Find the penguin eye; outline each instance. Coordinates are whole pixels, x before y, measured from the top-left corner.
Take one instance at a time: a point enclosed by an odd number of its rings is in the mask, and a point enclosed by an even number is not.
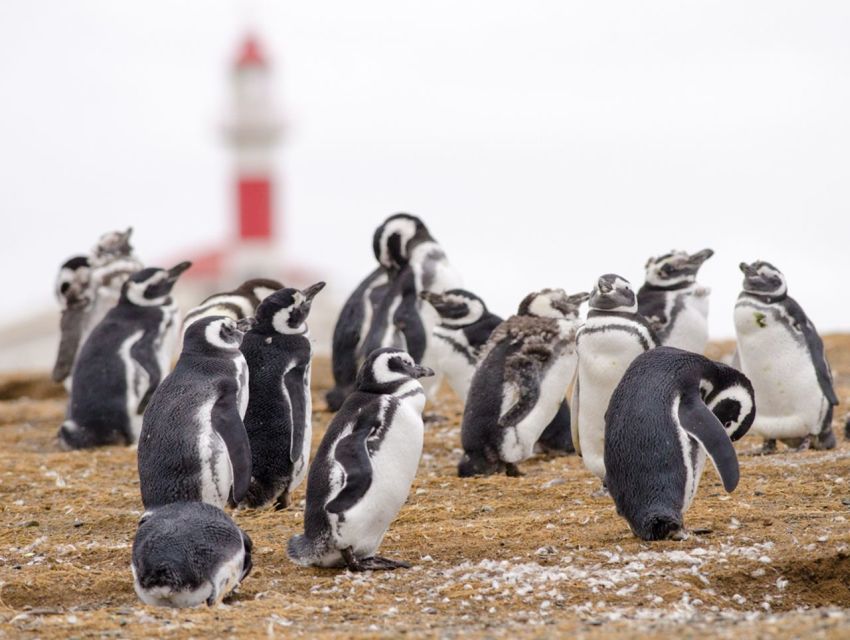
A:
[[[673,268],[669,263],[665,263],[660,269],[663,274],[668,275],[672,273],[673,272]]]

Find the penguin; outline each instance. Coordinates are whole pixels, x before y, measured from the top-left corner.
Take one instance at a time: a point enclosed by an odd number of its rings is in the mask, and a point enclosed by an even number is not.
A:
[[[472,380],[462,422],[461,437],[464,454],[458,466],[458,476],[465,477],[497,473],[503,470],[510,476],[521,476],[516,464],[532,456],[535,443],[560,408],[576,368],[575,338],[580,324],[578,313],[580,305],[589,299],[589,293],[580,293],[570,296],[560,289],[545,289],[528,295],[519,306],[518,314],[499,325],[490,337]]]
[[[775,451],[777,438],[798,449],[832,449],[836,444],[832,426],[833,411],[838,402],[829,365],[825,356],[823,343],[814,325],[797,302],[788,295],[785,276],[774,266],[764,260],[749,264],[741,263],[740,268],[744,274],[743,289],[736,303],[734,317],[737,339],[737,350],[742,372],[750,378],[754,387],[758,409],[752,431],[764,439],[764,452]]]
[[[147,268],[135,273],[124,283],[119,301],[87,338],[75,362],[72,374],[74,381],[71,391],[66,419],[59,429],[59,446],[66,449],[78,449],[117,443],[134,444],[138,439],[143,413],[153,393],[170,367],[174,340],[178,327],[178,310],[170,295],[173,286],[181,274],[191,266],[191,262],[183,262],[169,269]]]
[[[604,454],[604,417],[611,395],[633,359],[642,353],[659,345],[652,327],[638,311],[638,303],[630,283],[617,274],[605,274],[599,278],[591,294],[587,319],[577,336],[578,364],[571,405],[572,413],[571,419],[573,442],[586,467],[604,483],[605,475]]]
[[[91,266],[88,256],[81,255],[72,257],[61,266],[55,285],[55,293],[61,309],[60,332],[60,342],[55,364],[51,376],[55,383],[65,383],[66,389],[70,390],[70,371],[79,346],[85,319],[85,312],[90,301],[87,296],[90,278]]]
[[[201,304],[189,311],[186,315],[183,322],[183,335],[192,323],[204,317],[215,316],[229,317],[236,321],[252,316],[260,302],[273,293],[283,288],[284,284],[272,279],[259,278],[248,280],[232,291],[215,294],[204,299]]]
[[[108,311],[117,304],[123,284],[132,274],[142,269],[144,265],[134,256],[130,240],[132,228],[122,231],[109,232],[102,235],[89,256],[76,256],[63,264],[56,282],[56,291],[62,312],[60,323],[60,342],[52,375],[54,382],[64,382],[69,392],[71,385],[70,375],[76,358],[90,332],[102,321]]]
[[[144,417],[138,449],[138,467],[142,501],[146,509],[181,501],[204,502],[222,509],[227,504],[236,505],[245,498],[251,478],[251,452],[248,436],[243,422],[249,399],[249,369],[240,348],[244,333],[253,325],[253,318],[236,322],[227,317],[209,316],[196,321],[187,329],[181,353],[175,368],[154,393]]]
[[[638,292],[638,310],[654,328],[660,344],[688,350],[702,354],[708,342],[708,317],[710,288],[697,284],[696,279],[699,269],[714,253],[712,249],[705,249],[691,255],[683,251],[674,251],[658,257],[650,258],[646,264],[646,280]]]
[[[432,364],[436,371],[445,375],[450,385],[462,403],[466,403],[469,387],[484,346],[495,328],[504,320],[489,311],[482,299],[473,293],[462,289],[453,289],[442,293],[424,291],[419,296],[434,308],[439,316],[439,323],[432,332],[434,354]],[[569,407],[565,398],[556,415],[540,436],[536,447],[542,452],[556,455],[574,453],[571,435]]]
[[[326,396],[329,409],[335,412],[354,387],[357,371],[367,355],[377,348],[392,346],[407,350],[418,362],[426,357],[430,333],[438,319],[435,312],[416,297],[420,291],[442,291],[460,286],[460,279],[449,263],[445,253],[419,218],[405,213],[398,213],[386,219],[373,234],[373,251],[379,265],[358,287],[345,303],[334,329],[332,363],[335,385]],[[438,383],[430,383],[433,391]]]
[[[635,535],[644,540],[684,539],[683,516],[694,500],[707,457],[711,459],[727,492],[732,492],[739,482],[739,466],[733,443],[747,433],[756,416],[756,403],[751,382],[745,375],[730,367],[689,351],[663,346],[639,355],[629,366],[613,393],[605,418],[605,437],[604,456],[607,488],[615,502],[618,514],[626,519]]]
[[[274,501],[278,510],[289,506],[291,494],[306,476],[312,438],[310,380],[312,348],[306,322],[313,298],[326,285],[323,281],[302,290],[283,288],[265,299],[257,309],[255,326],[246,333],[240,348],[249,369],[249,399],[244,421],[250,444],[252,461],[252,480],[242,505],[255,508],[267,505]]]
[[[380,557],[375,555],[390,524],[406,500],[421,457],[423,441],[422,411],[426,401],[420,378],[434,374],[429,368],[417,364],[411,356],[402,350],[383,348],[370,354],[358,373],[357,386],[329,425],[310,468],[307,485],[304,534],[291,537],[287,546],[288,557],[301,566],[346,567],[352,571],[407,568],[409,564]]]
[[[226,597],[247,577],[252,568],[252,539],[221,510],[211,505],[198,502],[178,502],[165,505],[144,513],[140,520],[132,548],[131,568],[136,594],[145,605],[180,608],[219,604]]]

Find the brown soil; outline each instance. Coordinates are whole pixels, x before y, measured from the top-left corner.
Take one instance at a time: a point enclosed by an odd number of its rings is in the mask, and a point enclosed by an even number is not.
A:
[[[653,635],[743,637],[849,637],[850,629],[850,444],[842,439],[836,451],[796,453],[783,450],[772,456],[741,455],[742,480],[734,494],[726,495],[712,467],[707,469],[685,524],[697,532],[684,542],[644,543],[634,538],[608,498],[592,496],[599,484],[575,457],[530,460],[523,465],[526,477],[459,480],[454,473],[458,457],[460,408],[450,391],[444,389],[427,431],[424,456],[407,504],[389,530],[381,553],[414,563],[413,570],[367,574],[298,568],[285,558],[284,543],[302,524],[303,486],[289,511],[235,512],[234,517],[255,541],[255,569],[228,604],[217,608],[174,611],[142,607],[134,594],[129,566],[130,548],[141,509],[134,449],[114,447],[85,452],[59,452],[53,438],[64,411],[64,393],[44,376],[18,376],[0,378],[0,510],[0,637],[267,637],[302,635],[312,637],[478,636],[483,637],[648,637]],[[825,339],[843,404],[836,413],[835,428],[841,434],[850,390],[850,335]],[[329,379],[327,361],[315,363],[315,407],[321,408]],[[331,414],[316,410],[314,446],[318,443]],[[743,455],[761,444],[749,436],[737,445]],[[731,345],[713,345],[711,355],[727,354]]]

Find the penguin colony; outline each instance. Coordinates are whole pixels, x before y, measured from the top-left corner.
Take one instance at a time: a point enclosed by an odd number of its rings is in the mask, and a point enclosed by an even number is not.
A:
[[[291,562],[301,566],[344,567],[352,571],[401,569],[410,564],[378,555],[382,540],[408,496],[423,450],[423,410],[444,377],[464,405],[457,473],[462,478],[500,473],[520,477],[519,464],[536,453],[580,455],[635,535],[645,540],[687,537],[683,516],[691,505],[708,459],[730,493],[741,476],[733,443],[751,430],[764,439],[763,452],[775,451],[777,440],[794,449],[835,447],[832,414],[838,402],[820,336],[802,309],[789,295],[784,274],[768,262],[740,263],[745,280],[733,313],[738,341],[736,367],[705,359],[709,289],[697,283],[699,269],[714,253],[674,251],[648,259],[644,285],[637,291],[619,274],[601,274],[588,293],[547,287],[527,294],[506,321],[489,310],[482,298],[464,288],[441,247],[418,217],[396,213],[376,228],[371,247],[378,264],[346,300],[334,327],[332,361],[334,385],[325,398],[334,415],[312,462],[311,343],[308,326],[312,302],[326,283],[298,289],[259,277],[203,301],[181,322],[170,292],[190,262],[167,269],[142,266],[130,244],[131,229],[102,235],[90,255],[75,256],[62,264],[56,283],[61,335],[53,378],[70,389],[66,417],[58,432],[58,444],[65,449],[136,443],[143,509],[132,550],[131,568],[136,592],[145,604],[175,607],[219,604],[250,574],[252,541],[224,509],[287,509],[294,490],[306,480],[304,530],[284,545]],[[172,370],[172,363],[181,334],[183,345]]]

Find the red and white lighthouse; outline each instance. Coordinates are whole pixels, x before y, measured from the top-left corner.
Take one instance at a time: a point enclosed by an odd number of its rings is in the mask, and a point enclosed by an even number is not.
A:
[[[275,146],[279,143],[282,126],[275,107],[271,85],[271,71],[269,62],[256,36],[248,35],[242,43],[232,69],[231,86],[232,103],[225,131],[227,141],[233,152],[235,204],[238,229],[237,241],[240,247],[236,270],[245,273],[264,267],[268,269],[276,237],[280,233],[279,222],[275,216],[275,207],[278,200],[273,175]]]

